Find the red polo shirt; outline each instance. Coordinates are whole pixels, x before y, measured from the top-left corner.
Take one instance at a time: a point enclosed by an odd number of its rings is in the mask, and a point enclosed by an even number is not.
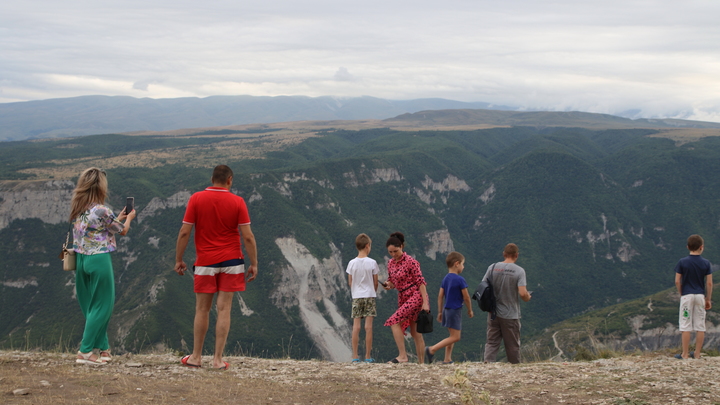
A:
[[[194,239],[197,253],[196,266],[208,266],[232,259],[243,258],[241,247],[241,241],[238,225],[250,225],[250,218],[244,199],[232,193],[227,189],[220,187],[209,187],[192,195],[188,203],[182,223],[194,225],[195,229]]]

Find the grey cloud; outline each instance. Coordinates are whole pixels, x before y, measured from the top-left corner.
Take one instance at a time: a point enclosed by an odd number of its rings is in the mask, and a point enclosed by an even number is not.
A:
[[[351,74],[350,73],[347,68],[343,67],[339,67],[333,78],[337,81],[354,81],[355,77]]]
[[[151,82],[145,81],[140,81],[134,83],[132,88],[137,90],[148,91],[148,87],[150,83]]]
[[[94,94],[144,96],[156,98],[221,94],[373,96],[394,99],[438,97],[522,107],[616,113],[634,109],[642,116],[685,115],[720,119],[719,93],[720,35],[715,18],[720,12],[720,2],[660,0],[652,2],[633,0],[596,2],[515,0],[377,1],[346,3],[325,0],[254,2],[217,0],[211,9],[191,0],[128,1],[89,9],[83,0],[3,1],[0,5],[0,78],[13,80],[0,81],[0,102]]]
[[[150,84],[154,84],[161,83],[161,81],[159,80],[155,80],[152,79],[148,80],[144,80],[138,81],[134,83],[133,84],[132,88],[136,90],[147,91],[148,91],[149,86]]]

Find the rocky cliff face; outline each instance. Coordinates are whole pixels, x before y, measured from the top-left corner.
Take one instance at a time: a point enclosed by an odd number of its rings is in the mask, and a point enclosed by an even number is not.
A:
[[[308,333],[320,349],[325,359],[333,361],[349,361],[351,357],[349,327],[344,315],[340,313],[334,302],[339,292],[347,289],[339,250],[331,244],[332,254],[330,258],[320,261],[311,255],[307,248],[300,244],[293,237],[278,238],[275,242],[289,264],[282,269],[281,282],[271,294],[272,299],[279,308],[298,306],[302,320]],[[318,307],[321,302],[324,312]]]
[[[38,218],[47,223],[56,224],[67,221],[70,211],[70,202],[74,185],[71,181],[51,181],[37,182],[22,182],[6,181],[0,182],[0,229],[7,227],[13,220],[18,219]]]
[[[454,251],[454,246],[448,230],[444,229],[445,230],[438,230],[427,234],[424,236],[428,239],[429,245],[425,248],[425,255],[433,260],[439,259],[444,260],[444,256],[437,257],[438,254],[447,254]]]
[[[183,207],[186,206],[191,195],[192,194],[187,190],[178,192],[166,199],[163,199],[155,197],[138,213],[137,218],[138,223],[142,223],[143,220],[156,214],[160,210],[171,208]]]

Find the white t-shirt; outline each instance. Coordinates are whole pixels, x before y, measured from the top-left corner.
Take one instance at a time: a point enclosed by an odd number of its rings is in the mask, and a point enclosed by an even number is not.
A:
[[[368,257],[356,258],[350,261],[348,264],[346,272],[352,276],[351,294],[353,299],[360,298],[365,298],[376,297],[376,292],[374,287],[373,276],[379,274],[379,268],[377,263],[375,260]]]

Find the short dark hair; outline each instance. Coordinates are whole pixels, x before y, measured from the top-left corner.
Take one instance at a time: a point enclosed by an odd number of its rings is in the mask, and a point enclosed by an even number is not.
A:
[[[448,268],[449,268],[453,267],[456,262],[464,262],[465,260],[464,256],[461,253],[454,251],[448,254],[446,258],[446,264]]]
[[[229,179],[233,177],[233,171],[226,165],[219,165],[214,168],[211,180],[215,184],[228,184]]]
[[[704,242],[703,238],[699,235],[695,234],[688,237],[687,244],[687,248],[691,251],[696,251],[700,249],[700,248],[704,246]]]
[[[512,258],[517,257],[518,253],[519,253],[519,249],[517,245],[513,243],[510,243],[505,246],[503,253],[503,256],[507,258],[509,257]]]
[[[365,249],[366,246],[372,242],[369,236],[363,233],[361,233],[356,237],[355,242],[356,247],[358,251]]]

